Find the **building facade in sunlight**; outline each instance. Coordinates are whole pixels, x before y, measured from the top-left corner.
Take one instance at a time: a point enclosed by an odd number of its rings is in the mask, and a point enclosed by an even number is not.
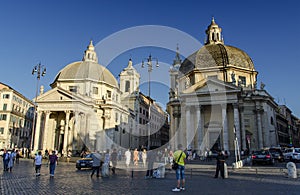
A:
[[[30,146],[32,124],[33,120],[34,106],[33,102],[25,97],[20,93],[11,87],[5,84],[0,83],[0,142],[0,149],[25,148],[29,148]]]
[[[278,106],[271,95],[265,90],[263,83],[257,88],[257,77],[258,73],[255,69],[253,62],[246,52],[238,48],[225,44],[225,40],[222,35],[222,30],[216,23],[213,18],[206,30],[206,40],[204,46],[189,56],[182,63],[178,51],[170,72],[170,80],[171,82],[167,109],[170,116],[170,142],[173,148],[180,143],[191,149],[196,150],[201,154],[206,150],[215,150],[220,149],[230,151],[243,150],[247,149],[251,151],[265,147],[277,146],[279,144],[278,137],[278,130],[276,122],[277,110]]]
[[[163,118],[156,113],[157,107],[145,105],[139,90],[139,75],[132,65],[132,61],[129,59],[128,66],[120,73],[120,87],[117,80],[107,68],[99,64],[95,48],[91,41],[84,54],[82,61],[74,62],[66,66],[59,72],[51,85],[51,90],[40,94],[37,98],[37,119],[36,130],[34,134],[34,150],[50,150],[54,149],[65,154],[69,149],[74,153],[79,153],[83,150],[98,151],[102,151],[113,148],[139,148],[148,143],[143,138],[144,134],[150,135],[144,131],[146,125],[140,118],[142,117],[140,111],[144,105],[146,111],[150,110],[153,112],[146,115],[149,123],[150,118]],[[152,124],[147,123],[151,126],[145,131],[149,131]],[[154,144],[154,140],[149,140]],[[155,105],[155,101],[151,104]]]

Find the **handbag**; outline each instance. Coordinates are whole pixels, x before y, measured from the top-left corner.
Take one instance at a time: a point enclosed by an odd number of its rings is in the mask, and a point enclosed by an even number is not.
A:
[[[173,170],[177,170],[179,165],[178,166],[178,161],[177,162],[174,160],[173,159],[172,168]],[[178,160],[180,159],[182,155],[183,152],[182,152],[179,157]]]

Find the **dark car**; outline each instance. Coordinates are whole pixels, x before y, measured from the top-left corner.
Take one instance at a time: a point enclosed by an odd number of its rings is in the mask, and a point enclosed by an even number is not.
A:
[[[273,165],[275,164],[275,160],[272,155],[270,151],[268,150],[257,150],[259,151],[254,151],[251,156],[252,161],[252,165],[259,164],[259,163],[264,164],[269,164]]]
[[[91,169],[92,167],[93,162],[92,155],[94,154],[90,153],[92,154],[88,154],[84,157],[76,161],[76,167],[79,171],[80,170],[83,168],[87,168]]]
[[[282,151],[281,148],[270,148],[269,150],[271,153],[274,159],[280,161],[278,162],[283,162],[284,160],[284,156]]]

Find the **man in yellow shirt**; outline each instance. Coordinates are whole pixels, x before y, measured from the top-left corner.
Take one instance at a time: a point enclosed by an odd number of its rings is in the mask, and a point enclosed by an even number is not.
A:
[[[175,151],[173,155],[175,162],[177,162],[179,166],[178,167],[176,171],[177,187],[173,189],[172,190],[172,191],[177,192],[186,190],[185,189],[185,178],[184,174],[185,164],[186,155],[182,149],[182,145],[180,144],[178,144],[178,150]],[[181,187],[180,188],[180,183],[181,183]],[[182,182],[180,182],[181,180]]]

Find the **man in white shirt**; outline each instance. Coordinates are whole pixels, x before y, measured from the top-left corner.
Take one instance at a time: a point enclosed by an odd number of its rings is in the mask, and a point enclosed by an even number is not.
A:
[[[36,155],[34,160],[35,164],[35,166],[36,176],[40,176],[40,171],[42,163],[42,154],[40,150],[37,155]]]

